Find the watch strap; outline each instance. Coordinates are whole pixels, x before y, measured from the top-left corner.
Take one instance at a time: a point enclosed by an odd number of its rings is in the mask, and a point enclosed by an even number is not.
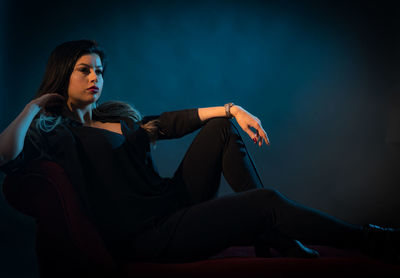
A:
[[[235,104],[231,102],[232,103],[228,103],[224,105],[225,109],[226,115],[229,119],[233,118],[233,116],[230,111],[230,108]]]

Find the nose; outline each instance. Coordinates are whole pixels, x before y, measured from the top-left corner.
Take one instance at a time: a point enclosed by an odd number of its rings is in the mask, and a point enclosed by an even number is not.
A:
[[[94,70],[91,70],[91,73],[89,77],[90,78],[90,82],[98,83],[98,77]]]

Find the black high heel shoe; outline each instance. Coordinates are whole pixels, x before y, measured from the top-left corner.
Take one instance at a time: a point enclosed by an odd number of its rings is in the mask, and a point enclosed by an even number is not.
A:
[[[292,239],[289,247],[286,246],[282,248],[281,246],[274,247],[281,255],[285,257],[304,258],[316,258],[320,257],[320,256],[319,252],[313,249],[307,247],[303,245],[300,241]]]
[[[361,245],[361,249],[364,253],[373,258],[381,260],[388,263],[395,264],[400,264],[400,229],[392,228],[385,228],[375,225],[369,224],[363,225],[363,236]]]
[[[258,257],[263,257],[267,258],[272,257],[269,248],[272,248],[279,252],[282,257],[307,258],[317,258],[321,256],[317,251],[312,249],[305,246],[299,241],[288,237],[276,231],[274,231],[267,235],[263,235],[257,242],[254,246],[256,255]]]

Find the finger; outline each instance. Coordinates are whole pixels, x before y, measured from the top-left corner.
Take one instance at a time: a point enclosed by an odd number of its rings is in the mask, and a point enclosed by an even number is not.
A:
[[[266,132],[265,131],[263,136],[265,141],[268,145],[270,145],[270,141],[268,136]]]
[[[63,97],[61,94],[57,93],[46,93],[48,94],[43,94],[43,96],[48,97],[60,96]]]
[[[50,96],[48,97],[54,97],[64,99],[65,97],[57,93],[52,93],[48,95]]]
[[[255,143],[257,143],[258,139],[256,133],[253,132],[249,129],[245,129],[244,131],[246,132],[253,141]]]
[[[264,140],[264,142],[268,145],[270,144],[269,139],[266,133],[264,132],[266,131],[262,131],[261,130],[260,135],[262,139],[260,140]]]
[[[265,134],[263,134],[262,137],[264,141],[267,145],[270,145],[270,142],[268,136]]]
[[[260,134],[259,136],[259,147],[261,147],[263,142],[263,138]]]
[[[260,135],[260,142],[259,146],[261,147],[264,141],[266,144],[266,142],[263,136]]]
[[[259,145],[261,148],[262,142],[262,138],[259,134],[257,130],[256,132],[257,132],[254,139],[253,138],[254,143]]]
[[[264,140],[267,145],[271,144],[270,143],[269,139],[265,131],[261,126],[259,132],[261,136]]]
[[[59,94],[56,94],[56,95],[58,98],[65,99],[65,97]]]
[[[257,132],[257,136],[259,137],[261,145],[260,143],[259,145],[261,146],[262,144],[263,138],[265,142],[265,143],[269,145],[269,140],[265,132],[261,126],[260,124],[256,124],[258,125],[255,127]]]
[[[45,104],[48,105],[52,105],[54,104],[59,105],[63,103],[64,102],[63,99],[59,98],[52,98],[47,100],[46,100]]]

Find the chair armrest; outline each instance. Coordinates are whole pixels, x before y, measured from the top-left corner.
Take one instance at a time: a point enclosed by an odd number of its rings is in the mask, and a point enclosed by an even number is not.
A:
[[[54,162],[46,160],[35,160],[5,178],[3,185],[3,191],[6,201],[13,207],[24,214],[32,216],[36,219],[38,227],[37,231],[38,235],[37,250],[41,252],[47,252],[41,247],[46,246],[51,247],[51,242],[45,243],[46,239],[58,243],[63,242],[62,246],[74,245],[78,254],[71,254],[75,261],[78,256],[82,262],[98,265],[106,269],[111,269],[115,268],[115,262],[107,250],[103,241],[100,235],[95,227],[81,210],[78,197],[67,175],[62,167],[58,164]],[[39,253],[38,256],[46,256]]]

